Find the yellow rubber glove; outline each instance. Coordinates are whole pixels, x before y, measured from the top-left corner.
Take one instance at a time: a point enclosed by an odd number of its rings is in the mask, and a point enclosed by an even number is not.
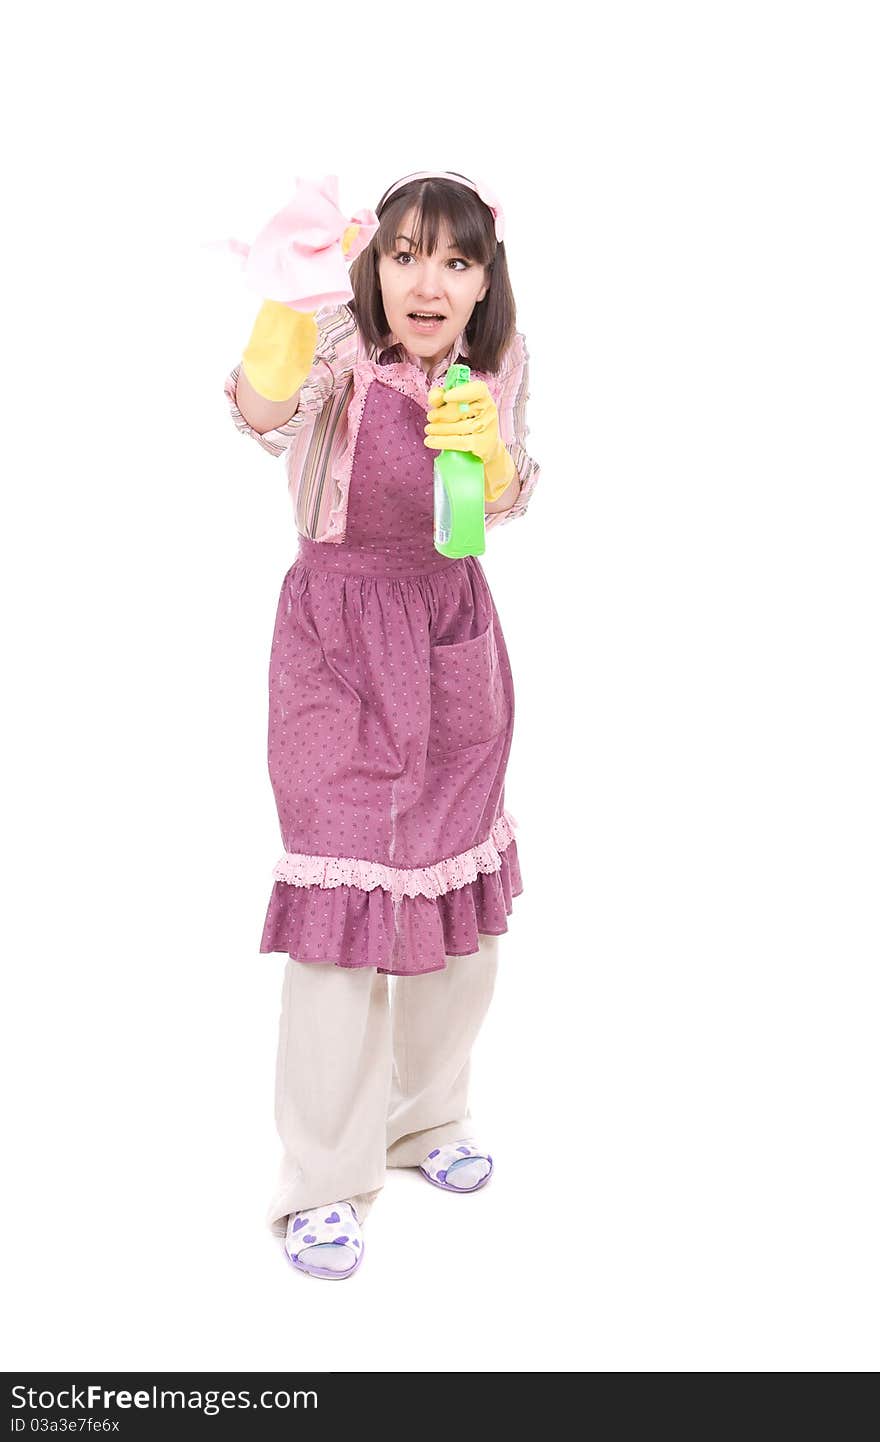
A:
[[[425,428],[425,445],[435,449],[456,449],[477,454],[484,464],[484,493],[486,501],[494,501],[505,491],[517,474],[512,457],[501,441],[497,407],[486,382],[472,381],[446,392],[440,387],[432,387],[428,396],[429,408]],[[458,410],[461,404],[467,404],[467,415]]]
[[[259,312],[249,341],[243,353],[241,365],[249,382],[260,395],[272,402],[289,399],[300,387],[312,368],[319,335],[314,312],[299,311],[282,302],[265,300]],[[354,224],[347,227],[342,238],[343,254],[347,253],[360,227]]]

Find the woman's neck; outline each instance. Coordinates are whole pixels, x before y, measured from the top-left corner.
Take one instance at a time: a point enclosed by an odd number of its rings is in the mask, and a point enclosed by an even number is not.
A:
[[[422,357],[409,350],[405,343],[392,333],[386,338],[385,349],[398,345],[411,357],[412,361],[418,365],[427,376],[447,357],[451,355],[453,347],[449,347],[443,352],[433,357]]]

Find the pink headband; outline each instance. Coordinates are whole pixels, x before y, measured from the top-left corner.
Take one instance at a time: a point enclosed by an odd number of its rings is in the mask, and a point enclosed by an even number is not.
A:
[[[399,180],[386,191],[379,204],[379,210],[393,193],[402,186],[416,180],[434,178],[442,178],[451,180],[473,190],[490,210],[494,216],[496,240],[500,243],[503,239],[505,228],[504,214],[500,202],[493,191],[484,183],[475,183],[459,173],[443,172],[418,172],[406,176]]]

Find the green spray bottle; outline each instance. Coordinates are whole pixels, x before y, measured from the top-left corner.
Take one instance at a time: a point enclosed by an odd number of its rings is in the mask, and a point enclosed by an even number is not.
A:
[[[486,548],[484,499],[485,495],[484,464],[475,453],[446,448],[437,454],[434,461],[434,546],[442,555],[455,558],[483,554]],[[443,392],[468,383],[470,379],[470,367],[461,363],[449,366]],[[467,403],[462,403],[459,408],[462,414],[468,410]]]

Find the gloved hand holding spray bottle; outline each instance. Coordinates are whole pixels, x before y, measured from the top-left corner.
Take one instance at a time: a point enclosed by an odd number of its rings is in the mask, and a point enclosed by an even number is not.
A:
[[[485,502],[497,499],[504,492],[516,475],[514,460],[501,442],[497,408],[485,381],[470,381],[470,367],[460,364],[449,366],[444,388],[432,388],[428,398],[430,406],[425,427],[425,445],[441,450],[434,462],[434,546],[443,555],[458,558],[468,555],[482,555],[485,550]]]

